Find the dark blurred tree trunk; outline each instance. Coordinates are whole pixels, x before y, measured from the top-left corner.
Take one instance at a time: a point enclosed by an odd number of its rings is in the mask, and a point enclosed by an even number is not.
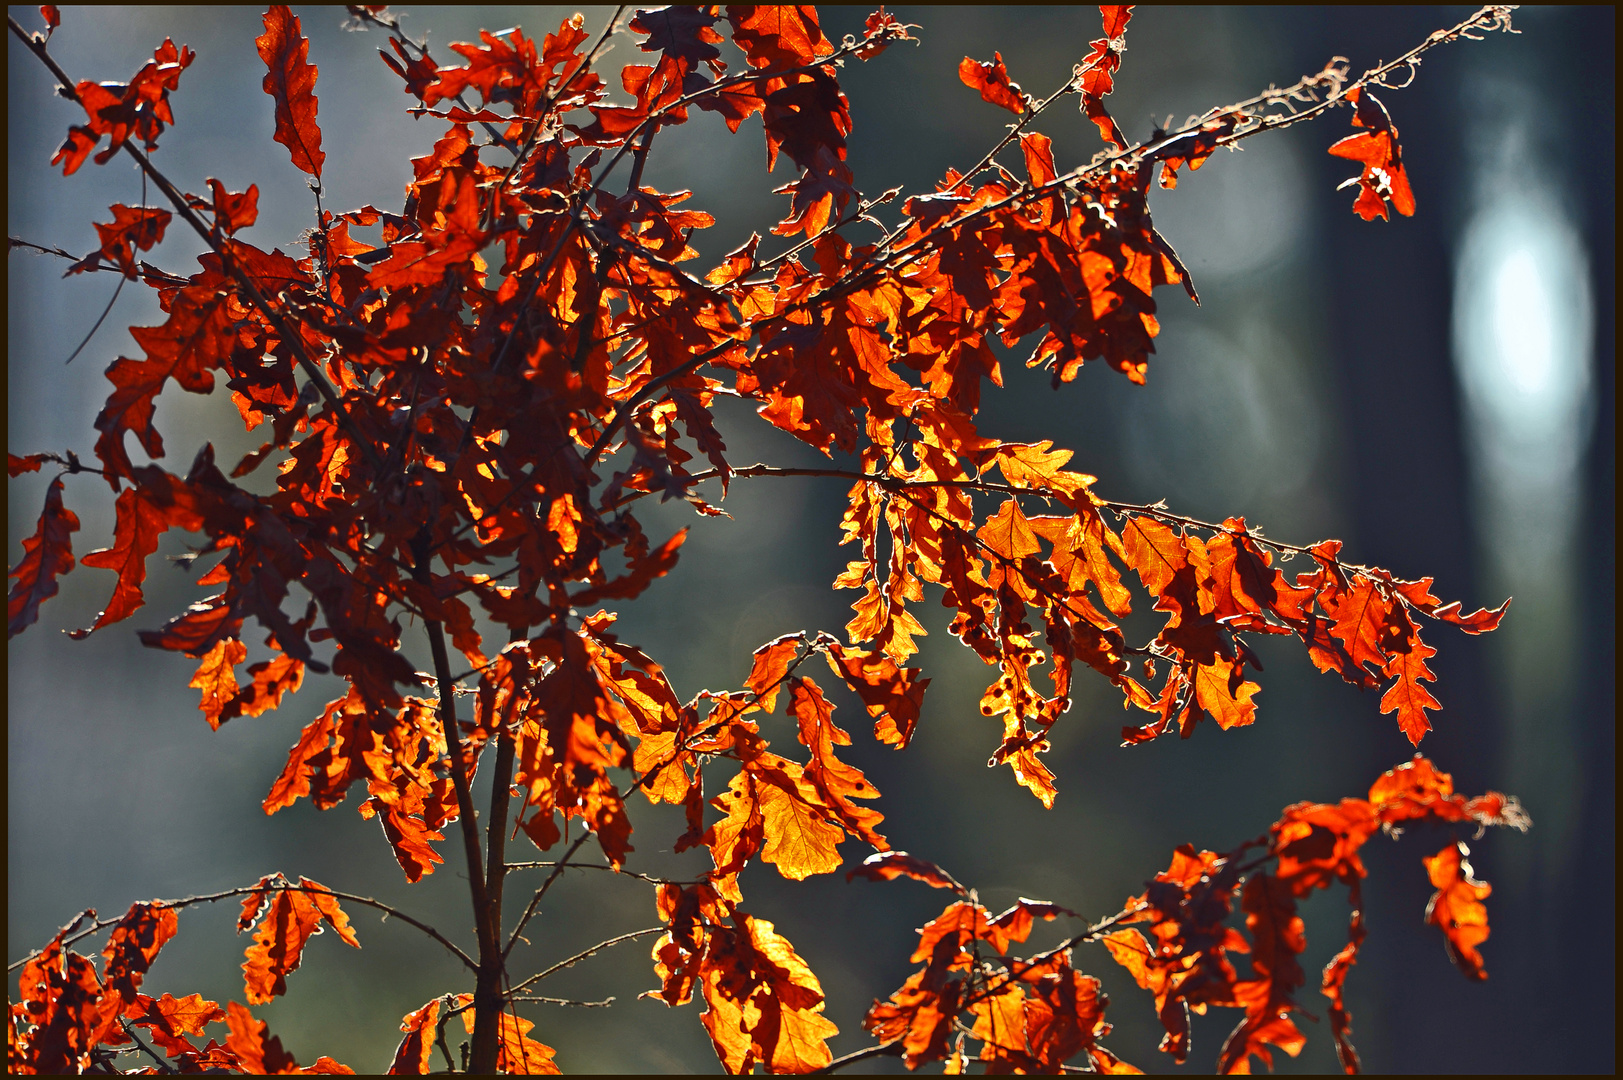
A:
[[[1469,46],[1494,58],[1449,48],[1429,55],[1413,86],[1386,99],[1409,154],[1405,163],[1420,204],[1415,218],[1367,224],[1349,212],[1351,197],[1320,203],[1329,341],[1338,378],[1336,398],[1349,455],[1345,474],[1354,520],[1346,540],[1354,557],[1406,574],[1433,573],[1446,595],[1465,598],[1468,607],[1500,600],[1486,595],[1470,511],[1459,391],[1450,354],[1454,246],[1469,209],[1463,73],[1514,64],[1559,114],[1543,119],[1573,136],[1541,160],[1542,171],[1562,181],[1588,249],[1595,306],[1595,428],[1584,462],[1578,553],[1581,685],[1572,694],[1573,723],[1585,761],[1576,861],[1567,881],[1537,880],[1525,891],[1502,887],[1488,903],[1493,936],[1486,947],[1492,982],[1468,987],[1438,957],[1401,975],[1362,970],[1388,1046],[1403,1057],[1386,1062],[1414,1072],[1605,1072],[1614,1068],[1614,922],[1591,908],[1613,902],[1615,874],[1615,368],[1615,10],[1608,7],[1517,13],[1522,35]],[[1487,639],[1471,639],[1436,657],[1444,714],[1422,748],[1468,788],[1501,784],[1508,719],[1495,699]],[[1296,9],[1281,15],[1296,69],[1309,70],[1335,52],[1349,56],[1355,75],[1461,14],[1457,8],[1390,8],[1361,23],[1326,9]],[[1396,894],[1370,904],[1389,925],[1372,926],[1371,941],[1388,935],[1384,954],[1437,955],[1418,916],[1431,889],[1416,870]],[[1389,729],[1373,725],[1361,749],[1371,770],[1390,767],[1398,750]],[[1317,176],[1322,191],[1346,177],[1345,163],[1323,155]],[[1559,956],[1546,955],[1539,940],[1567,942]],[[1537,805],[1531,835],[1508,842],[1539,843]],[[1506,1044],[1507,1023],[1531,1037]],[[1398,861],[1419,857],[1405,848]]]

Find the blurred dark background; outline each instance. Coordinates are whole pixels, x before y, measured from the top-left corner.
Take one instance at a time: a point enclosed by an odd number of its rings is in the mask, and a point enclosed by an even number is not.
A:
[[[1521,795],[1536,827],[1469,840],[1476,874],[1492,883],[1487,983],[1466,982],[1421,917],[1430,888],[1419,860],[1446,840],[1430,830],[1368,844],[1367,943],[1348,982],[1355,1038],[1368,1069],[1383,1072],[1611,1072],[1614,1053],[1614,10],[1601,7],[1521,9],[1516,34],[1431,51],[1410,88],[1381,94],[1399,128],[1419,209],[1415,218],[1364,224],[1335,186],[1356,167],[1323,152],[1350,129],[1346,110],[1219,155],[1154,200],[1157,223],[1191,267],[1204,306],[1164,290],[1163,332],[1144,388],[1097,364],[1060,391],[1006,354],[1004,391],[987,393],[981,430],[1004,438],[1054,438],[1112,499],[1157,500],[1211,521],[1237,514],[1281,540],[1343,539],[1349,559],[1437,580],[1436,595],[1474,607],[1516,597],[1501,631],[1479,638],[1431,627],[1442,712],[1421,748],[1469,794],[1494,788]],[[90,624],[112,587],[105,571],[79,570],[8,653],[8,959],[38,947],[78,911],[241,886],[277,869],[392,902],[469,941],[466,893],[454,860],[408,889],[377,829],[345,806],[319,816],[306,803],[267,819],[258,806],[300,729],[336,691],[316,677],[278,712],[206,730],[185,658],[142,649],[134,636],[202,593],[155,558],[144,612],[81,643],[61,631]],[[1098,916],[1114,911],[1185,842],[1221,851],[1262,830],[1286,803],[1353,796],[1413,750],[1370,695],[1316,674],[1295,642],[1266,642],[1256,725],[1122,750],[1118,700],[1102,680],[1086,679],[1048,754],[1062,793],[1050,812],[986,760],[999,737],[975,706],[991,672],[951,640],[932,596],[921,662],[934,678],[915,745],[898,755],[868,740],[857,703],[837,697],[895,846],[941,863],[997,910],[1024,894]],[[665,663],[680,693],[739,685],[751,649],[782,632],[843,627],[852,597],[827,588],[848,554],[836,546],[841,482],[738,481],[726,504],[734,520],[696,522],[676,503],[644,512],[649,535],[696,524],[676,572],[621,616],[622,635]],[[841,72],[855,121],[849,156],[863,192],[928,190],[947,168],[975,162],[1009,118],[957,81],[958,60],[1001,52],[1014,79],[1041,97],[1062,83],[1100,30],[1096,8],[898,8],[922,40]],[[167,34],[197,50],[154,161],[184,188],[261,186],[256,245],[292,250],[312,221],[311,197],[278,144],[253,39],[261,30],[257,8],[66,8],[51,50],[72,78],[126,80]],[[1356,74],[1468,16],[1470,8],[1156,8],[1136,11],[1111,110],[1129,135],[1292,81],[1342,54]],[[112,294],[116,279],[13,252],[8,259],[8,449],[89,452],[108,362],[136,350],[123,327],[161,322],[152,293],[131,287],[78,361],[62,366]],[[466,982],[456,964],[414,932],[353,910],[365,952],[314,942],[286,997],[257,1011],[302,1063],[327,1053],[363,1072],[387,1067],[401,1015]],[[747,910],[776,924],[823,980],[841,1054],[869,1044],[860,1016],[911,972],[912,933],[948,899],[913,883],[788,882],[761,866],[743,876]],[[330,209],[398,205],[412,155],[425,152],[443,125],[409,119],[399,80],[375,58],[382,34],[344,34],[337,8],[302,11],[318,82]],[[673,1011],[636,995],[655,985],[645,939],[593,958],[539,988],[553,997],[619,1000],[606,1010],[533,1005],[529,1014],[565,1071],[716,1071],[695,1007]],[[78,111],[15,39],[8,62],[8,232],[82,254],[109,204],[140,199],[140,177],[123,157],[64,179],[47,162]],[[714,116],[700,114],[658,140],[644,182],[689,189],[720,222],[698,240],[705,264],[782,215],[754,120],[732,137]],[[517,954],[523,973],[656,919],[647,885],[581,871],[558,883]],[[241,1000],[234,903],[187,910],[146,989]],[[170,391],[157,412],[174,470],[211,438],[224,461],[256,447],[225,400]],[[1112,1048],[1140,1068],[1167,1070],[1151,1002],[1100,950],[1076,958],[1111,993]],[[539,39],[573,9],[473,7],[412,10],[406,26],[450,64],[449,43],[517,24]],[[631,868],[685,877],[709,865],[702,851],[671,856],[678,818],[641,807]],[[734,464],[818,460],[739,409],[727,436]],[[94,477],[75,477],[65,498],[83,521],[76,554],[107,544],[112,498]],[[1344,942],[1346,902],[1326,893],[1305,904],[1310,975]],[[1041,120],[1064,170],[1099,150],[1097,131],[1063,102]],[[9,563],[35,525],[48,476],[30,474],[9,485]],[[1333,1071],[1328,1025],[1303,1022],[1309,1046],[1280,1072]],[[1197,1017],[1192,1069],[1209,1069],[1234,1014]],[[198,243],[177,224],[151,261],[189,274]],[[865,9],[824,11],[829,37],[860,32]],[[1324,1004],[1312,982],[1298,997],[1316,1015]],[[792,745],[791,725],[778,718],[765,734]],[[12,7],[13,17],[36,29],[36,8]],[[640,57],[622,42],[611,68]],[[609,9],[585,10],[594,33]]]

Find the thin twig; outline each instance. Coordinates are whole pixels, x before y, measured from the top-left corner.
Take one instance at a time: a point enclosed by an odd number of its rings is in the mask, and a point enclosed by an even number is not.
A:
[[[139,1050],[144,1052],[155,1060],[159,1073],[171,1074],[175,1071],[168,1059],[161,1055],[141,1039],[135,1030],[135,1025],[123,1016],[119,1016],[119,1022],[126,1035],[133,1040]]]
[[[509,1000],[535,1003],[552,1004],[556,1005],[592,1008],[607,1007],[613,1004],[617,999],[613,996],[597,1001],[588,1001],[538,996],[512,996]]]
[[[641,880],[655,884],[693,885],[699,883],[698,879],[687,880],[662,878],[638,872],[621,869],[608,864],[599,864],[563,863],[552,861],[530,861],[506,864],[508,870],[548,868],[562,865],[567,869],[585,869],[606,871],[622,876]]]
[[[451,1003],[455,1001],[456,994],[447,993],[439,999],[444,1003],[436,1028],[435,1044],[439,1047],[447,1063],[447,1072],[457,1072],[456,1065],[445,1039],[445,1026],[450,1019],[473,1005],[471,1000],[463,1006],[456,1008],[451,1007]]]
[[[19,248],[27,249],[37,254],[45,254],[79,263],[85,262],[90,256],[79,257],[59,247],[42,245],[14,236],[8,236],[8,251]],[[184,286],[190,284],[190,279],[160,270],[143,261],[139,266],[138,276],[150,285],[154,282],[171,286]],[[125,273],[122,267],[97,262],[83,267],[88,271]]]
[[[90,342],[116,304],[126,281],[134,278],[134,271],[126,270],[120,277],[114,293],[93,326],[65,362],[64,366],[70,364]],[[141,179],[141,192],[139,205],[144,208],[146,204],[147,194],[147,179],[144,172]],[[98,251],[97,266],[101,262]]]
[[[836,1058],[827,1065],[812,1071],[816,1074],[832,1074],[847,1065],[871,1058],[887,1056],[900,1057],[906,1052],[903,1040],[899,1039],[892,1042],[868,1047]]]
[[[970,223],[1072,189],[1090,179],[1107,173],[1119,164],[1131,170],[1151,160],[1177,140],[1200,132],[1202,119],[1198,117],[1184,127],[1151,142],[1104,154],[1092,162],[1059,175],[1052,181],[1038,185],[1027,184],[1008,195],[955,218],[944,219],[910,243],[891,252],[861,272],[825,290],[795,301],[750,324],[751,331],[799,312],[818,308],[868,286],[924,257]],[[1509,8],[1488,5],[1451,29],[1437,31],[1398,59],[1371,69],[1350,85],[1341,86],[1342,75],[1332,76],[1330,68],[1308,77],[1286,91],[1271,89],[1236,105],[1208,111],[1206,117],[1241,110],[1253,103],[1275,103],[1293,91],[1334,82],[1334,90],[1323,100],[1300,112],[1259,118],[1254,126],[1243,126],[1214,140],[1214,148],[1228,146],[1265,130],[1277,130],[1297,124],[1345,102],[1352,91],[1370,85],[1384,85],[1381,80],[1398,68],[1411,67],[1420,55],[1435,46],[1464,37],[1474,40],[1473,32],[1510,28]],[[763,283],[744,281],[743,285]]]
[[[583,829],[582,834],[575,840],[540,888],[533,895],[523,914],[512,932],[506,945],[502,951],[502,958],[506,958],[521,938],[523,929],[534,915],[544,895],[561,874],[572,856],[592,834],[591,829]]]
[[[64,362],[65,366],[69,364],[79,355],[92,339],[114,307],[128,278],[121,275],[110,300],[87,334]]]
[[[429,59],[429,52],[425,42],[419,43],[411,39],[400,26],[399,17],[388,12],[375,13],[363,6],[351,5],[348,9],[353,19],[385,28],[393,38],[401,42],[403,46],[417,50],[419,59]],[[516,155],[518,148],[491,124],[480,120],[480,125],[495,142]],[[470,113],[478,112],[468,102],[463,92],[459,91],[454,100]],[[364,30],[364,26],[347,28]]]
[[[665,925],[661,925],[623,934],[601,942],[532,976],[512,987],[511,992],[515,994],[561,970],[570,967],[602,950],[620,943],[658,933],[666,932],[669,928]]]
[[[392,906],[370,898],[311,884],[284,881],[276,884],[239,887],[212,894],[165,900],[150,901],[146,903],[167,908],[181,908],[201,903],[212,903],[225,899],[257,893],[280,891],[312,892],[331,896],[338,899],[371,907],[418,929],[440,943],[471,969],[477,970],[477,964],[464,951],[433,928]],[[86,917],[95,917],[92,909],[82,914],[65,929],[61,944],[72,944],[121,921],[125,916],[102,919],[75,933],[74,927]],[[42,954],[44,950],[35,950],[23,958],[8,965],[8,972],[13,971]]]

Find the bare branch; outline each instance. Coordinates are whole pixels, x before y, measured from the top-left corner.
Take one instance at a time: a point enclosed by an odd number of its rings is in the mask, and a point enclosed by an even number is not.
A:
[[[812,1071],[816,1074],[831,1074],[848,1065],[867,1059],[884,1056],[901,1057],[905,1052],[904,1042],[899,1039],[894,1042],[872,1046],[845,1055],[832,1061],[828,1065]]]
[[[318,893],[376,909],[423,932],[441,944],[471,969],[477,970],[477,964],[461,949],[429,925],[392,906],[371,898],[314,885],[294,883],[284,880],[275,884],[240,887],[211,894],[149,902],[168,908],[179,908],[262,892],[283,891]],[[95,917],[95,909],[87,909],[62,931],[62,945],[72,944],[120,922],[124,916],[102,919],[81,930],[74,929],[85,919]],[[42,954],[43,950],[35,950],[8,965],[8,972],[13,971]]]
[[[592,1008],[607,1007],[613,1004],[617,999],[613,996],[597,1001],[589,1001],[525,995],[511,997],[510,1001],[548,1004]]]
[[[80,263],[84,262],[90,256],[76,256],[60,247],[40,245],[15,236],[8,236],[8,250],[24,249],[37,254],[46,254]],[[149,285],[184,286],[190,283],[189,279],[159,269],[143,261],[139,265],[138,276]],[[84,267],[88,271],[124,273],[120,267],[99,262]]]
[[[598,864],[562,863],[550,861],[507,863],[507,869],[515,870],[563,866],[568,869],[585,869],[605,871],[626,877],[637,879],[656,884],[690,885],[699,883],[697,879],[686,880],[662,878],[614,867],[608,864]]]
[[[601,942],[526,979],[511,988],[511,993],[517,993],[535,983],[540,981],[589,957],[602,950],[623,942],[667,931],[668,926],[661,925],[623,934]]]

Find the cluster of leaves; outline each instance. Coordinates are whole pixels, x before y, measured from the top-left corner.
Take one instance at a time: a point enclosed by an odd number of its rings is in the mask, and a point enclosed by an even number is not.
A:
[[[9,1069],[13,1072],[63,1073],[105,1068],[118,1047],[145,1046],[141,1033],[168,1056],[176,1072],[228,1071],[250,1073],[353,1073],[327,1056],[302,1069],[246,1007],[233,1001],[225,1010],[196,994],[178,999],[167,993],[155,999],[138,989],[161,949],[178,931],[178,910],[171,902],[135,903],[122,918],[99,923],[79,934],[81,921],[96,916],[91,910],[60,930],[47,946],[22,964],[18,1001],[9,1007],[8,1022]],[[318,883],[301,878],[301,887],[273,889],[274,874],[248,893],[238,925],[239,933],[261,923],[247,954],[245,993],[250,1003],[263,1003],[286,990],[285,976],[298,967],[305,942],[325,924],[357,949],[359,941],[333,895]],[[64,947],[70,936],[80,937],[111,924],[99,979],[92,959]],[[223,1046],[212,1039],[201,1048],[187,1036],[201,1036],[212,1023],[225,1023],[229,1034]]]
[[[11,476],[60,464],[9,594],[9,635],[25,630],[74,564],[62,475],[98,473],[117,496],[113,544],[82,559],[119,577],[108,604],[81,638],[139,610],[147,561],[170,528],[204,535],[193,556],[218,558],[198,583],[220,589],[140,639],[199,661],[192,683],[210,726],[272,710],[314,670],[349,683],[302,732],[263,807],[338,806],[358,782],[409,882],[435,871],[447,825],[459,832],[479,945],[472,956],[421,924],[476,974],[473,994],[448,994],[406,1017],[395,1071],[423,1071],[452,1014],[473,1034],[472,1070],[546,1071],[554,1051],[525,1034],[507,964],[542,895],[590,836],[617,872],[631,854],[631,793],[685,807],[677,851],[707,847],[713,866],[697,883],[658,882],[657,997],[679,1006],[699,991],[719,1058],[730,1071],[803,1071],[833,1064],[818,979],[771,923],[744,912],[738,875],[756,858],[795,880],[837,869],[850,836],[881,853],[865,872],[962,888],[887,844],[872,782],[836,754],[851,742],[819,684],[796,671],[815,653],[862,701],[879,741],[901,750],[914,736],[928,679],[908,664],[925,629],[907,607],[937,585],[955,636],[999,672],[980,705],[1004,727],[995,755],[1047,806],[1057,789],[1040,756],[1070,700],[1076,662],[1103,674],[1151,721],[1123,731],[1129,745],[1211,718],[1227,729],[1255,719],[1252,634],[1297,634],[1317,666],[1364,688],[1391,680],[1381,705],[1418,744],[1436,708],[1418,616],[1486,632],[1505,608],[1465,615],[1417,582],[1340,560],[1340,544],[1280,545],[1236,518],[1218,525],[1101,498],[1051,442],[1014,443],[981,434],[974,419],[985,383],[1003,384],[991,337],[1009,347],[1038,334],[1026,365],[1050,371],[1056,389],[1096,360],[1142,384],[1157,332],[1155,287],[1194,284],[1151,218],[1146,193],[1243,138],[1352,103],[1359,132],[1330,150],[1363,164],[1357,213],[1414,212],[1393,125],[1370,88],[1440,42],[1509,26],[1503,9],[1487,9],[1349,85],[1344,63],[1132,145],[1103,106],[1121,64],[1130,9],[1102,7],[1103,34],[1061,88],[1039,102],[1011,81],[1001,57],[959,66],[963,82],[1018,119],[983,161],[906,200],[888,227],[854,185],[838,64],[874,58],[915,30],[882,10],[836,47],[808,6],[641,10],[593,40],[577,15],[538,42],[516,29],[451,47],[466,63],[442,68],[382,7],[351,7],[355,25],[384,27],[414,115],[448,122],[414,170],[401,211],[324,209],[316,71],[297,17],[274,5],[257,40],[279,141],[316,194],[316,227],[295,256],[249,244],[259,191],[184,193],[151,163],[173,93],[192,54],[167,41],[126,87],[68,80],[39,36],[10,25],[86,111],[54,160],[73,174],[105,137],[136,161],[171,208],[117,206],[78,270],[111,269],[156,288],[165,323],[130,329],[145,357],[114,360],[91,467],[72,454],[9,455]],[[1154,992],[1177,1059],[1187,1054],[1186,1006],[1246,1009],[1221,1063],[1236,1068],[1273,1046],[1296,1052],[1294,900],[1336,876],[1357,893],[1359,843],[1407,816],[1518,824],[1513,804],[1462,801],[1422,762],[1428,794],[1291,809],[1268,837],[1222,857],[1187,851],[1111,924],[1150,920],[1155,947],[1127,929],[1102,938]],[[687,530],[654,544],[633,512],[652,493],[718,516],[699,485],[789,474],[851,480],[842,534],[860,553],[833,584],[862,591],[846,636],[793,634],[758,648],[743,689],[679,697],[658,662],[616,636],[607,602],[636,600],[675,564]],[[960,1011],[994,1069],[1049,1071],[1080,1052],[1100,1070],[1127,1068],[1101,1046],[1103,997],[1062,948],[1026,962],[990,960],[1065,908],[1025,901],[994,920],[967,895],[923,931],[920,971],[867,1025],[913,1065],[942,1057]],[[243,1006],[143,998],[123,941],[141,938],[145,964],[174,930],[172,909],[140,903],[114,929],[103,974],[65,947],[73,926],[28,960],[10,1031],[14,1069],[87,1068],[144,1026],[179,1068],[296,1069]],[[712,217],[640,182],[656,136],[689,120],[690,108],[719,113],[731,131],[760,115],[769,171],[784,157],[794,168],[775,256],[754,236],[700,277],[683,268]],[[271,875],[249,890],[241,930],[259,924],[245,969],[249,1005],[277,996],[322,922],[357,945],[332,890]],[[183,476],[165,469],[154,404],[168,383],[209,394],[219,378],[261,447],[225,473],[206,444]],[[719,396],[747,398],[765,422],[856,468],[732,467],[712,407]],[[1445,852],[1434,859],[1434,917],[1468,965],[1485,929],[1467,872]],[[510,932],[502,914],[507,842],[522,831],[541,852],[555,848],[582,827]],[[1106,142],[1092,162],[1062,170],[1033,120],[1069,93]],[[190,277],[138,263],[178,215],[208,246]],[[1117,621],[1132,609],[1127,569],[1168,619],[1152,641],[1130,646]],[[630,32],[652,63],[625,65],[619,105],[595,64],[615,32]],[[1220,925],[1241,890],[1258,976],[1240,980],[1224,956],[1246,942]],[[772,753],[762,725],[783,698],[806,761]],[[481,766],[495,775],[483,846],[470,793]],[[403,616],[426,630],[432,673],[407,657]],[[271,652],[238,680],[252,618]],[[706,799],[705,768],[722,759],[738,766],[724,790]],[[224,1048],[185,1040],[222,1017],[233,1032]],[[236,482],[274,461],[274,490],[261,496]],[[1308,556],[1315,569],[1287,581],[1274,556]],[[1240,861],[1256,845],[1281,862],[1273,877]],[[719,48],[729,37],[744,58],[735,74]],[[622,161],[631,174],[622,194],[605,185]],[[1024,177],[996,160],[1018,143]],[[883,230],[876,243],[846,238],[858,224]],[[507,633],[493,650],[480,623]]]
[[[1472,799],[1453,793],[1452,778],[1417,753],[1413,760],[1381,775],[1365,799],[1344,798],[1338,805],[1300,803],[1287,808],[1269,832],[1221,855],[1185,844],[1139,896],[1128,898],[1121,911],[1047,951],[1025,959],[1009,956],[1009,945],[1027,940],[1036,920],[1080,916],[1055,904],[1023,899],[995,918],[951,877],[928,862],[900,854],[876,854],[850,875],[880,880],[908,876],[962,896],[922,929],[912,960],[926,964],[896,992],[870,1009],[863,1025],[902,1053],[909,1068],[948,1057],[950,1072],[964,1072],[966,1037],[982,1042],[978,1056],[990,1072],[1057,1073],[1068,1060],[1086,1052],[1093,1070],[1109,1073],[1138,1072],[1096,1041],[1110,1031],[1098,980],[1073,969],[1073,948],[1085,942],[1099,942],[1149,992],[1166,1031],[1160,1047],[1182,1065],[1190,1051],[1190,1010],[1203,1014],[1209,1006],[1243,1009],[1244,1015],[1219,1052],[1218,1072],[1248,1074],[1252,1055],[1271,1067],[1274,1047],[1295,1057],[1307,1041],[1289,1015],[1304,1011],[1292,996],[1306,981],[1296,957],[1307,947],[1297,901],[1336,881],[1346,886],[1352,907],[1348,944],[1327,965],[1321,978],[1339,1058],[1350,1073],[1359,1061],[1350,1041],[1351,1018],[1341,995],[1364,938],[1361,883],[1367,873],[1358,850],[1378,829],[1393,834],[1411,823],[1461,823],[1527,828],[1528,822],[1516,801],[1494,792]],[[1473,980],[1487,977],[1476,946],[1486,938],[1486,885],[1472,879],[1465,845],[1455,840],[1424,862],[1436,890],[1426,909],[1426,920],[1442,929],[1450,957]],[[1227,955],[1251,954],[1251,976],[1241,977]],[[1228,925],[1236,897],[1245,916],[1246,933]],[[1150,939],[1126,924],[1149,923]]]

